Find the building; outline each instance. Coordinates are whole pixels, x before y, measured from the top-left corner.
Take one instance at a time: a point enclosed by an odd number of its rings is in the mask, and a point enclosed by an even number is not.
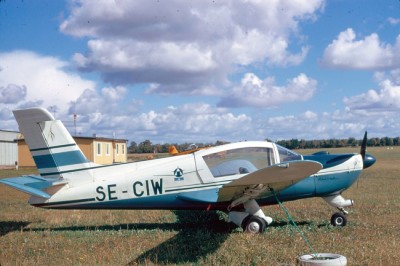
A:
[[[15,167],[18,159],[18,154],[17,143],[14,141],[18,138],[19,132],[13,131],[0,130],[0,168],[2,168]]]
[[[75,141],[82,151],[88,160],[98,164],[102,164],[123,163],[127,162],[127,140],[125,139],[99,138],[101,137],[74,137]],[[20,167],[34,167],[36,166],[32,157],[30,153],[29,148],[26,143],[24,139],[17,139],[18,147],[18,163]]]

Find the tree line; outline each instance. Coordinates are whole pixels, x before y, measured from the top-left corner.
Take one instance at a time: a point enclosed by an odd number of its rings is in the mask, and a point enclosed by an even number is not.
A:
[[[128,153],[168,153],[169,147],[171,146],[175,146],[178,151],[183,151],[194,148],[201,148],[205,147],[216,146],[228,143],[229,142],[217,141],[214,143],[183,143],[181,144],[175,143],[153,144],[150,140],[146,140],[138,144],[138,143],[134,141],[130,142],[130,144],[128,147]]]
[[[332,139],[312,140],[296,139],[275,141],[276,143],[289,149],[308,149],[329,148],[352,147],[360,146],[362,142],[362,139],[356,139],[352,137],[347,139]],[[128,153],[167,153],[170,146],[175,146],[180,151],[195,148],[201,148],[211,146],[216,146],[228,143],[223,141],[217,141],[213,143],[183,143],[181,144],[175,143],[153,144],[149,139],[138,143],[133,140],[128,147]],[[385,137],[381,138],[369,138],[366,145],[370,147],[385,146],[400,146],[400,137],[391,138],[389,137]]]
[[[292,149],[310,149],[327,148],[331,148],[352,147],[361,146],[362,139],[356,139],[352,137],[347,139],[334,139],[312,140],[303,140],[305,139],[297,140],[299,139],[283,140],[277,141],[276,143],[287,148]],[[400,137],[391,138],[389,137],[384,137],[382,138],[369,138],[367,141],[367,147],[391,146],[400,146]]]

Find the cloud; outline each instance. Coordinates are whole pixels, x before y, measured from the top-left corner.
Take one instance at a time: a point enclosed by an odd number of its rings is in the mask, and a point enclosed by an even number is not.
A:
[[[116,114],[121,111],[125,112],[128,111],[121,107],[121,100],[123,100],[126,95],[127,91],[126,87],[120,86],[115,87],[106,87],[101,89],[100,93],[96,90],[87,89],[78,97],[74,103],[70,105],[70,109],[69,113],[89,114],[96,113],[109,113]]]
[[[274,79],[270,77],[262,80],[253,73],[246,73],[241,81],[241,84],[235,87],[232,92],[228,93],[231,95],[222,98],[218,105],[224,107],[241,107],[245,106],[269,108],[278,106],[280,104],[299,101],[305,101],[311,98],[316,91],[317,81],[310,78],[303,73],[300,74],[296,77],[288,81],[286,86],[277,86]]]
[[[391,25],[396,25],[400,24],[400,19],[398,18],[389,17],[387,20]]]
[[[0,103],[9,104],[14,104],[24,100],[26,96],[27,92],[27,90],[25,86],[18,86],[14,84],[8,84],[6,87],[0,86]]]
[[[150,139],[154,142],[202,142],[219,140],[243,140],[243,136],[249,135],[252,130],[252,119],[248,116],[244,114],[240,114],[236,115],[223,108],[218,108],[202,103],[186,104],[179,106],[170,106],[159,111],[151,110],[147,112],[123,113],[109,113],[100,111],[87,113],[83,115],[78,114],[77,127],[79,132],[85,135],[91,135],[91,133],[99,133],[96,135],[110,136],[114,135],[140,141]],[[82,95],[82,97],[86,97],[90,95]]]
[[[70,102],[76,100],[85,89],[93,89],[95,84],[91,81],[83,79],[77,74],[69,69],[70,65],[66,62],[54,57],[40,55],[36,53],[28,51],[11,51],[13,52],[0,53],[0,92],[1,96],[0,105],[0,109],[5,108],[12,109],[24,107],[35,104],[48,108],[55,105],[60,110],[66,111]]]
[[[396,69],[398,70],[393,70],[389,76],[382,73],[376,75],[377,80],[378,78],[379,84],[378,82],[379,89],[375,90],[369,90],[365,93],[358,95],[350,97],[345,97],[343,101],[347,108],[351,110],[356,110],[361,111],[368,114],[377,113],[383,115],[383,113],[393,112],[398,113],[400,110],[400,69]]]
[[[302,39],[298,24],[304,21],[315,21],[318,12],[323,10],[325,3],[321,0],[315,0],[303,2],[279,1],[226,1],[205,3],[201,1],[146,1],[142,2],[128,1],[72,1],[70,15],[60,24],[60,29],[63,33],[79,37],[88,37],[88,52],[74,54],[74,60],[82,71],[99,71],[106,82],[118,85],[145,83],[155,84],[151,93],[210,94],[210,89],[228,84],[228,76],[239,66],[246,66],[256,63],[263,63],[273,66],[299,65],[306,57],[309,47],[299,42],[294,47],[289,42],[294,38]]]
[[[375,32],[361,40],[356,40],[356,35],[353,29],[349,28],[345,31],[341,32],[335,40],[325,49],[322,61],[323,65],[328,67],[348,69],[370,69],[375,70],[379,69],[396,68],[400,67],[400,36],[399,34],[394,45],[381,42],[378,35]]]

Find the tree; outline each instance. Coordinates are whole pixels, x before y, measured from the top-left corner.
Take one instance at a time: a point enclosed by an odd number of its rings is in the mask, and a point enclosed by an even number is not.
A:
[[[347,145],[352,146],[356,146],[356,142],[357,143],[355,138],[354,137],[350,137],[347,141]]]
[[[153,151],[153,146],[150,140],[146,140],[144,141],[139,144],[138,151],[140,153],[152,153]]]
[[[129,146],[128,149],[128,153],[137,153],[138,151],[138,147],[136,142],[134,141],[132,141]]]

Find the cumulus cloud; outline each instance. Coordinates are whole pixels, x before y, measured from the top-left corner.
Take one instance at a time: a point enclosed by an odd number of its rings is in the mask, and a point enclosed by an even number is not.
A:
[[[390,17],[386,20],[392,25],[396,25],[400,24],[400,18],[396,18]]]
[[[37,104],[44,107],[57,106],[58,110],[66,111],[70,102],[76,100],[85,89],[94,89],[94,82],[83,79],[77,74],[68,69],[69,64],[66,62],[54,57],[40,55],[36,53],[28,51],[14,51],[6,53],[0,53],[0,93],[1,97],[0,102],[0,108],[7,108],[12,109],[35,105]]]
[[[127,90],[124,86],[118,86],[116,87],[108,87],[102,88],[99,93],[97,90],[87,89],[71,104],[69,113],[89,114],[96,113],[113,113],[117,114],[118,110],[128,111],[121,107],[120,101],[126,96]]]
[[[6,86],[0,86],[0,103],[9,104],[14,104],[24,100],[26,96],[27,92],[27,90],[25,86],[18,86],[14,84],[9,84]]]
[[[347,108],[351,110],[359,110],[369,114],[377,112],[381,114],[389,112],[394,112],[398,113],[400,110],[400,69],[391,71],[390,76],[383,74],[385,73],[376,74],[376,78],[379,82],[378,85],[379,89],[375,90],[369,90],[365,93],[358,95],[350,97],[345,97],[343,101]]]
[[[78,53],[74,55],[74,60],[82,71],[99,71],[105,80],[115,85],[145,83],[157,84],[150,93],[163,93],[210,94],[210,89],[222,84],[226,85],[228,76],[238,64],[244,66],[260,62],[276,66],[297,65],[303,61],[308,51],[308,46],[298,41],[297,46],[289,43],[295,37],[302,40],[298,23],[305,21],[314,21],[319,11],[324,9],[324,1],[316,0],[302,2],[282,1],[228,1],[204,3],[204,1],[145,1],[141,2],[129,1],[88,1],[82,0],[72,2],[70,15],[61,23],[60,29],[63,33],[79,37],[89,37],[87,54]]]
[[[336,110],[329,112],[316,113],[309,111],[295,115],[277,116],[270,117],[264,120],[256,121],[262,128],[262,133],[266,138],[274,140],[296,138],[310,140],[315,139],[346,138],[353,137],[361,139],[365,130],[366,130],[374,136],[387,136],[388,132],[392,132],[396,127],[400,125],[400,118],[393,114],[385,117],[380,114],[361,114],[354,110],[346,110]]]
[[[303,73],[300,74],[287,82],[287,86],[279,86],[275,84],[275,79],[268,77],[262,81],[259,77],[252,73],[246,73],[242,79],[240,85],[235,87],[228,97],[227,95],[221,99],[219,106],[228,107],[241,107],[246,106],[270,108],[271,107],[275,107],[281,104],[298,101],[305,101],[311,98],[316,91],[317,81],[308,77]]]
[[[78,113],[78,132],[85,134],[98,133],[108,136],[116,134],[117,137],[124,137],[133,140],[139,140],[150,139],[155,142],[194,142],[215,141],[216,139],[231,140],[243,140],[243,136],[249,135],[252,131],[252,119],[248,116],[244,114],[234,114],[223,108],[217,108],[207,104],[197,103],[195,104],[186,104],[179,106],[170,106],[158,111],[152,110],[145,112],[125,113],[108,113],[100,111],[88,113],[81,116]]]
[[[394,45],[381,42],[378,35],[375,32],[361,40],[356,40],[356,35],[353,29],[349,28],[345,31],[341,32],[335,40],[325,49],[322,61],[322,64],[328,67],[351,69],[375,69],[396,68],[400,67],[400,35],[397,37]]]

